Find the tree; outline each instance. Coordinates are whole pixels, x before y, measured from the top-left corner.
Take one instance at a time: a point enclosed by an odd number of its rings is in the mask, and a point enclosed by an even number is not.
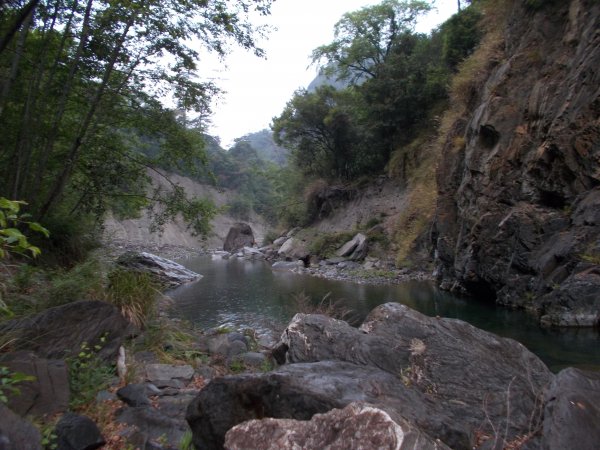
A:
[[[37,2],[16,0],[7,3],[0,18],[0,35],[5,46],[0,55],[0,180],[0,195],[27,200],[38,219],[58,212],[76,214],[93,208],[99,213],[118,196],[126,197],[143,195],[166,204],[174,199],[163,193],[146,194],[147,169],[168,160],[175,166],[195,161],[205,161],[201,134],[178,122],[173,112],[163,107],[159,100],[171,94],[183,109],[206,115],[210,99],[218,91],[213,84],[197,81],[198,44],[224,57],[231,45],[238,45],[259,55],[264,54],[255,41],[264,31],[249,24],[248,13],[252,10],[268,15],[272,0],[174,0],[167,2],[159,0],[41,0]],[[141,150],[149,140],[155,143],[156,151],[151,157]],[[187,204],[193,210],[193,201]]]
[[[352,112],[347,95],[337,91],[332,86],[321,86],[311,93],[304,90],[297,91],[280,116],[273,119],[272,127],[276,143],[292,149],[292,156],[297,166],[306,174],[331,178],[339,177],[347,179],[356,173],[356,150],[358,141],[352,121]]]
[[[365,7],[357,11],[346,13],[335,25],[333,42],[315,49],[312,54],[313,63],[325,62],[326,70],[334,71],[338,78],[355,83],[379,76],[381,68],[390,55],[399,36],[413,31],[418,17],[431,10],[431,6],[426,1],[416,0],[384,0],[381,4]]]

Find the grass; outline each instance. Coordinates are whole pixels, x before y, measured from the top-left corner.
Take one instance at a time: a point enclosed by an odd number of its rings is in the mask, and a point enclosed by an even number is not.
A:
[[[356,322],[355,317],[355,313],[344,305],[342,300],[334,300],[330,298],[330,293],[328,293],[318,302],[315,301],[303,291],[292,295],[293,308],[295,312],[307,314],[319,314],[324,315],[351,323]]]
[[[156,300],[159,294],[158,285],[149,274],[141,272],[117,268],[108,274],[108,287],[105,300],[119,308],[124,317],[132,323],[141,328],[145,326],[150,318],[152,318],[155,312]]]

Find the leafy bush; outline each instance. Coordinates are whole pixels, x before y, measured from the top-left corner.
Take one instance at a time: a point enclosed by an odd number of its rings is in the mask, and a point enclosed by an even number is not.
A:
[[[107,364],[98,357],[98,352],[102,347],[106,341],[106,337],[100,337],[100,342],[92,347],[86,342],[82,343],[79,354],[73,357],[67,358],[67,363],[69,371],[69,381],[71,393],[70,407],[76,410],[81,408],[93,401],[98,391],[108,387],[112,378],[115,376],[115,368]]]

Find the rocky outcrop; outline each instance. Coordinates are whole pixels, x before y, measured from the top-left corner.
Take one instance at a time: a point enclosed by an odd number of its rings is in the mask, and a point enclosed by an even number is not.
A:
[[[368,449],[391,450],[406,450],[410,449],[431,450],[440,450],[449,449],[445,445],[428,437],[405,421],[396,422],[384,411],[364,404],[352,403],[343,409],[335,409],[325,414],[315,414],[309,422],[289,419],[265,419],[248,421],[233,428],[226,434],[225,447],[230,450],[252,450],[256,449],[269,450],[325,449],[336,448],[350,450]]]
[[[126,252],[117,259],[117,264],[126,268],[150,274],[157,282],[166,287],[175,287],[202,277],[198,274],[173,261],[145,252]]]
[[[253,232],[251,228],[248,224],[242,222],[238,222],[231,227],[225,239],[223,246],[223,251],[234,252],[245,247],[251,247],[255,244],[255,240]]]
[[[468,114],[458,118],[450,129],[438,171],[439,198],[435,224],[432,235],[436,252],[437,274],[443,286],[465,291],[483,299],[495,299],[498,303],[527,309],[542,317],[544,323],[565,326],[599,326],[600,294],[600,131],[599,71],[600,63],[600,4],[592,0],[572,0],[563,2],[546,2],[534,11],[521,1],[511,1],[497,54],[487,59],[489,75],[484,85],[466,100]]]
[[[8,321],[0,325],[0,334],[5,334],[13,337],[12,346],[18,349],[30,350],[42,358],[55,359],[76,355],[80,352],[83,342],[92,345],[100,344],[101,348],[97,354],[102,359],[113,362],[122,343],[136,332],[135,328],[125,319],[114,305],[99,301],[81,301],[50,308],[38,314],[20,319]]]
[[[540,360],[516,341],[500,338],[459,320],[430,318],[399,304],[385,304],[375,309],[358,330],[344,322],[318,315],[296,315],[284,333],[274,355],[284,366],[271,373],[233,376],[213,380],[188,407],[187,420],[194,433],[194,443],[200,448],[221,448],[228,430],[241,422],[269,417],[305,420],[335,408],[343,408],[354,402],[365,402],[385,412],[401,427],[404,421],[419,429],[422,434],[440,440],[451,448],[462,449],[472,448],[480,436],[503,440],[502,445],[524,436],[531,440],[532,417],[539,417],[543,388],[552,381],[552,375]]]

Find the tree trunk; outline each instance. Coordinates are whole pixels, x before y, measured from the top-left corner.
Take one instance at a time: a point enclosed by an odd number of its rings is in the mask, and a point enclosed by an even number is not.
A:
[[[30,0],[23,8],[18,14],[14,24],[10,27],[2,38],[0,38],[0,54],[4,51],[15,34],[28,19],[39,2],[39,0]]]

